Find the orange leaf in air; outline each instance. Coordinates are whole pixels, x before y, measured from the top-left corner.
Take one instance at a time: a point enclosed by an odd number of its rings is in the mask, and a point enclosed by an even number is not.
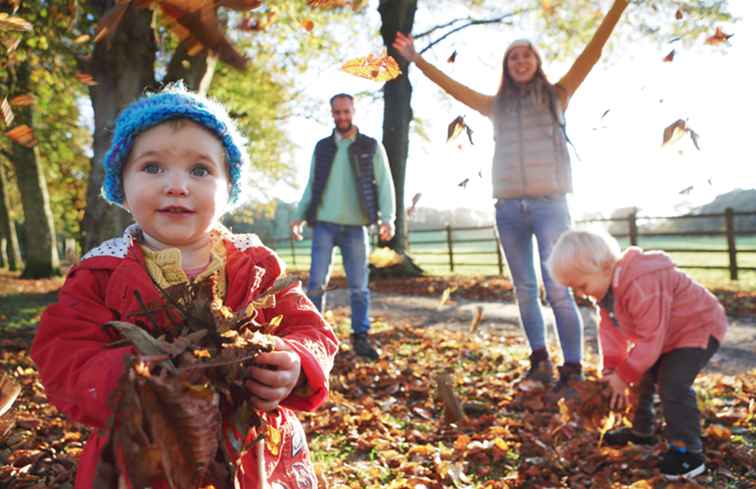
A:
[[[680,8],[678,8],[675,14],[675,18],[678,20],[680,20],[684,17],[684,13],[682,9]]]
[[[456,60],[457,55],[457,51],[455,50],[449,57],[447,60],[448,63],[454,63]]]
[[[301,20],[301,24],[304,29],[310,33],[313,29],[314,27],[314,23],[311,19],[307,19],[302,21]]]
[[[720,27],[717,27],[715,33],[711,36],[706,39],[705,43],[709,45],[717,45],[725,42],[729,40],[729,38],[733,36],[733,34],[727,34],[722,31]]]
[[[36,142],[34,138],[33,130],[29,126],[24,124],[16,127],[4,133],[10,138],[17,143],[30,148],[34,146]]]
[[[75,76],[75,78],[84,84],[88,86],[90,86],[97,85],[97,81],[95,80],[91,74],[83,72],[77,72]]]
[[[668,53],[663,59],[662,61],[665,62],[672,62],[674,58],[675,54],[675,50],[674,49]]]
[[[387,54],[385,48],[380,55],[376,56],[369,54],[368,56],[351,59],[344,63],[341,67],[342,70],[350,74],[375,81],[389,81],[401,75],[401,71],[395,59]]]

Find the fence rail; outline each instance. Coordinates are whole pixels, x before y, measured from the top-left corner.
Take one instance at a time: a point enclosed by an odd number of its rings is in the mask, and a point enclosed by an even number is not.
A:
[[[685,216],[638,216],[634,213],[622,218],[589,219],[576,221],[576,225],[624,223],[624,229],[610,229],[611,234],[617,239],[627,239],[630,245],[637,246],[643,238],[680,238],[723,237],[722,248],[710,248],[700,247],[692,248],[669,246],[665,247],[653,246],[668,253],[716,253],[726,255],[728,265],[713,265],[704,263],[678,264],[679,268],[727,271],[731,280],[738,280],[740,271],[756,272],[756,266],[738,264],[739,256],[756,254],[756,247],[738,248],[737,237],[756,237],[756,229],[736,229],[736,217],[756,216],[756,211],[738,211],[728,208],[722,213],[713,213]],[[445,266],[451,272],[462,267],[490,267],[497,270],[500,275],[504,273],[505,263],[495,226],[480,226],[452,227],[448,225],[442,228],[410,230],[408,248],[419,266]],[[680,231],[670,231],[647,229],[649,223],[681,219],[722,219],[720,229]],[[298,256],[303,264],[310,257],[310,241],[296,242],[289,237],[272,239],[272,247],[276,249],[296,267]],[[462,233],[475,233],[491,232],[491,236],[462,239],[458,235]],[[479,256],[496,256],[495,262],[479,261]],[[428,261],[421,258],[446,257],[443,261]],[[475,257],[477,261],[470,261],[465,257]],[[432,239],[421,239],[428,233]],[[755,265],[756,260],[747,260]]]

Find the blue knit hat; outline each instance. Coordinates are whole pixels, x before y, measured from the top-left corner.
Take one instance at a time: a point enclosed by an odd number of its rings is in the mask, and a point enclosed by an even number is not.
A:
[[[188,119],[206,128],[216,135],[224,146],[227,167],[231,186],[229,200],[230,205],[240,202],[242,175],[248,167],[249,157],[245,146],[247,141],[239,132],[235,124],[222,105],[203,96],[188,91],[180,84],[168,86],[160,92],[144,96],[125,107],[117,118],[111,144],[103,159],[105,174],[101,193],[106,200],[115,204],[122,205],[125,199],[122,178],[123,168],[129,155],[136,137],[141,133],[166,121],[174,119]]]

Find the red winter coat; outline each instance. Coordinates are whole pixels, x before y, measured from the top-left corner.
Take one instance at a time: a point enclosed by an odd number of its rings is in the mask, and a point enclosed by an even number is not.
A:
[[[131,347],[109,348],[108,344],[119,339],[117,334],[100,326],[110,320],[125,319],[128,314],[141,309],[133,293],[138,290],[145,304],[163,302],[146,269],[141,248],[133,242],[133,227],[124,236],[107,241],[85,256],[81,263],[71,270],[58,296],[58,302],[49,306],[44,312],[31,348],[31,356],[38,368],[50,402],[72,419],[94,428],[79,461],[75,489],[91,489],[100,452],[107,440],[100,434],[112,412],[107,401],[124,370],[125,356],[133,352]],[[300,357],[302,370],[307,379],[311,394],[305,398],[293,394],[283,401],[279,409],[269,415],[270,423],[282,433],[282,439],[274,454],[265,449],[265,463],[268,480],[289,488],[317,487],[303,429],[292,410],[314,410],[326,400],[328,392],[328,377],[338,345],[335,335],[303,292],[299,284],[276,293],[276,306],[261,311],[265,322],[282,313],[284,320],[276,331]],[[226,290],[225,305],[236,311],[264,293],[282,273],[282,264],[272,250],[261,245],[254,235],[223,235],[226,252]],[[243,455],[238,487],[254,489],[258,487],[256,450],[249,450]],[[163,480],[155,489],[168,488]],[[164,328],[169,322],[158,320]]]
[[[614,318],[605,307],[601,307],[601,318],[599,332],[605,370],[614,370],[626,383],[635,383],[652,367],[661,355],[675,349],[689,347],[706,349],[710,337],[714,336],[721,344],[727,327],[727,319],[723,308],[715,296],[676,267],[669,257],[662,252],[646,252],[636,247],[629,247],[614,268],[612,286],[614,297]],[[629,351],[629,342],[634,345]]]

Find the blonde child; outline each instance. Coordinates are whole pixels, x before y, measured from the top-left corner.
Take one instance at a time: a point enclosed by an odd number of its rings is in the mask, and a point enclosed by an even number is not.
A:
[[[626,390],[631,385],[637,387],[638,399],[632,429],[623,428],[606,434],[604,440],[608,445],[619,446],[630,443],[650,445],[655,443],[653,395],[657,385],[666,424],[665,434],[669,447],[659,464],[662,475],[670,479],[697,476],[705,471],[701,437],[700,417],[692,384],[699,373],[719,347],[728,325],[723,307],[711,293],[678,269],[666,253],[631,247],[622,253],[616,240],[607,234],[583,231],[568,231],[561,235],[552,252],[549,265],[553,278],[579,294],[592,297],[599,303],[601,316],[599,334],[605,380],[612,388],[612,408],[621,409],[627,404]]]
[[[283,265],[274,252],[262,245],[255,235],[233,235],[218,222],[222,214],[240,201],[243,171],[248,163],[245,142],[224,108],[211,100],[175,86],[140,99],[123,109],[116,122],[111,146],[103,161],[105,174],[102,192],[105,199],[128,210],[136,221],[121,237],[109,240],[87,253],[68,275],[57,301],[44,312],[31,351],[50,400],[73,420],[94,428],[80,459],[75,488],[92,488],[102,451],[108,442],[101,433],[111,415],[110,396],[124,370],[126,356],[135,354],[133,347],[109,347],[119,336],[111,329],[101,328],[108,321],[130,318],[145,305],[165,302],[158,288],[213,278],[223,303],[236,312],[268,291],[283,273]],[[265,476],[273,487],[315,487],[316,483],[303,430],[292,409],[314,410],[328,397],[328,377],[338,345],[334,334],[297,283],[275,293],[275,306],[260,311],[268,320],[281,314],[284,320],[277,329],[277,350],[259,355],[247,371],[246,387],[252,406],[266,412],[267,423],[282,434],[280,440],[268,440],[263,453]],[[246,441],[236,428],[238,412],[224,413],[222,441],[225,448],[237,461],[236,487],[259,488],[257,450],[239,451]],[[171,325],[164,313],[142,323],[156,323],[160,330],[150,332],[156,336]],[[155,480],[152,488],[168,488],[166,480]]]

